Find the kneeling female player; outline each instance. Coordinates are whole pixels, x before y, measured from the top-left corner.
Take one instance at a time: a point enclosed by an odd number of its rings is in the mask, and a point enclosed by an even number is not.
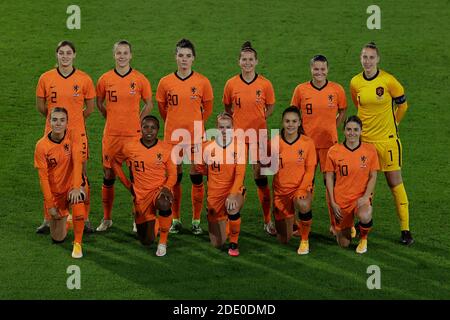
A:
[[[241,220],[240,215],[240,211],[243,206],[245,190],[244,184],[246,161],[244,143],[238,144],[237,140],[233,136],[233,120],[230,114],[223,112],[217,116],[217,128],[219,132],[218,136],[214,141],[210,141],[205,144],[203,148],[203,165],[197,165],[197,170],[208,176],[207,190],[208,190],[207,202],[208,214],[207,212],[208,227],[211,244],[215,247],[220,248],[224,245],[229,235],[229,247],[228,254],[231,256],[239,256],[238,242]],[[228,224],[229,232],[227,232],[227,225]]]
[[[351,229],[353,225],[355,216],[359,218],[360,241],[355,251],[360,254],[367,252],[367,236],[372,226],[372,207],[371,203],[376,182],[377,172],[380,168],[375,147],[371,144],[361,142],[362,121],[356,116],[351,116],[345,122],[344,127],[345,141],[341,144],[336,144],[329,150],[325,169],[326,173],[326,184],[331,206],[333,210],[336,220],[336,237],[338,244],[342,247],[348,247],[351,242]]]
[[[61,243],[65,240],[67,233],[66,224],[70,206],[72,209],[74,237],[72,256],[74,258],[80,258],[83,256],[81,247],[84,225],[86,192],[83,186],[86,183],[83,178],[82,171],[82,145],[80,141],[79,136],[67,130],[68,118],[68,114],[66,109],[59,107],[55,107],[51,110],[50,117],[50,123],[51,131],[37,142],[34,157],[34,165],[38,170],[41,188],[43,193],[46,212],[50,217],[50,233],[54,243]]]
[[[277,232],[277,237],[281,243],[288,243],[293,234],[293,226],[295,219],[295,213],[298,212],[298,219],[297,223],[301,239],[297,253],[303,255],[309,253],[309,236],[312,220],[312,213],[311,209],[313,180],[316,163],[316,153],[314,143],[309,137],[305,136],[301,123],[301,118],[300,111],[295,107],[290,107],[285,109],[282,115],[282,129],[279,136],[274,137],[279,140],[272,144],[272,163],[277,163],[277,171],[273,180],[273,189],[274,197],[273,210]]]
[[[160,238],[156,253],[157,257],[166,255],[168,234],[172,219],[172,212],[171,208],[173,200],[172,190],[177,178],[176,166],[171,157],[172,147],[168,144],[158,140],[159,121],[155,116],[147,115],[141,120],[141,138],[130,142],[124,146],[123,152],[130,171],[130,181],[127,180],[119,164],[114,164],[114,170],[118,175],[120,179],[131,192],[134,199],[134,204],[135,220],[138,238],[143,245],[151,245],[155,239],[158,228],[155,228],[156,218],[156,210],[159,213],[158,218]]]

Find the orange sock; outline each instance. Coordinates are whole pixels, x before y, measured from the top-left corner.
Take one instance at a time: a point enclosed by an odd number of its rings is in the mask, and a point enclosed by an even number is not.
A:
[[[77,203],[72,206],[72,216],[73,222],[74,238],[74,242],[80,243],[81,245],[83,235],[84,225],[85,209],[85,205],[82,203]]]
[[[363,239],[367,239],[369,233],[372,227],[372,225],[373,223],[371,219],[367,224],[363,224],[362,222],[359,222],[360,238]]]
[[[304,214],[299,214],[300,220],[298,223],[298,226],[301,237],[301,240],[304,241],[308,240],[312,222],[312,214],[310,210],[308,213]],[[301,219],[306,219],[304,220]]]
[[[200,184],[192,184],[191,195],[192,204],[193,216],[193,220],[200,220],[202,208],[203,207],[204,191],[204,184],[202,183]]]
[[[158,218],[160,234],[159,243],[161,244],[165,244],[167,243],[168,233],[172,223],[172,214],[168,215],[170,216],[163,216],[159,215]],[[156,222],[155,225],[156,227]]]
[[[229,238],[229,242],[232,243],[238,243],[238,240],[240,232],[241,219],[239,213],[236,215],[239,215],[238,219],[234,220],[229,220],[229,231],[230,229]]]
[[[86,198],[84,202],[85,208],[85,215],[84,217],[85,221],[89,220],[90,206],[90,187],[89,183],[86,177],[86,183],[85,188],[86,194]]]
[[[102,199],[104,215],[104,220],[111,220],[112,213],[112,209],[114,198],[114,185],[108,186],[103,185],[102,188]]]
[[[173,199],[172,207],[173,219],[180,219],[181,199],[182,192],[180,183],[178,183],[173,187],[173,191],[174,201]]]
[[[271,199],[270,192],[268,185],[264,185],[266,186],[260,187],[258,185],[257,189],[258,197],[262,207],[264,216],[264,223],[266,224],[270,222],[271,221],[270,210]]]

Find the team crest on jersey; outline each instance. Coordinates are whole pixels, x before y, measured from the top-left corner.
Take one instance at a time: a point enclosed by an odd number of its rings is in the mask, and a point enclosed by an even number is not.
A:
[[[191,94],[192,94],[190,98],[193,99],[191,100],[197,99],[198,91],[199,90],[195,87],[191,87]]]
[[[362,168],[366,168],[367,166],[367,157],[364,155],[363,154],[360,158],[360,167]]]
[[[64,151],[66,155],[70,154],[70,145],[67,143],[65,143],[63,147],[64,149]]]
[[[257,89],[256,92],[256,102],[257,104],[261,102],[262,91],[261,89]]]
[[[136,84],[133,80],[130,84],[130,94],[134,94],[137,92],[135,92],[137,84],[136,86]]]
[[[157,153],[156,157],[159,164],[160,163],[162,162],[162,153],[158,152],[160,153]]]
[[[304,155],[304,151],[303,149],[299,149],[298,152],[298,156],[299,156],[297,160],[299,161],[297,162],[300,162],[304,160],[303,155]]]
[[[384,88],[382,87],[377,87],[376,90],[377,97],[378,95],[379,97],[383,96],[384,92]]]
[[[328,107],[333,107],[334,103],[333,105],[334,96],[331,94],[329,94],[328,97]]]
[[[76,84],[73,86],[74,93],[73,96],[76,97],[80,95],[79,92],[80,87]]]

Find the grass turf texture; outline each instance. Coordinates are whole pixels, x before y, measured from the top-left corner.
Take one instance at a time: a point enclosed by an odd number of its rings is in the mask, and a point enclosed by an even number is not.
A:
[[[382,30],[368,30],[366,25],[368,1],[342,1],[318,2],[289,0],[278,3],[271,1],[203,1],[188,3],[176,1],[76,1],[81,9],[81,30],[67,30],[66,25],[68,1],[18,1],[2,1],[1,7],[5,29],[0,35],[0,55],[2,59],[0,102],[2,109],[0,128],[2,137],[0,177],[1,182],[0,299],[431,299],[450,298],[448,247],[449,239],[449,216],[446,202],[449,197],[448,163],[449,112],[448,41],[449,1],[379,1],[382,19]],[[154,92],[161,77],[175,70],[174,45],[182,36],[190,39],[196,44],[197,54],[193,69],[206,75],[213,85],[215,97],[214,111],[207,127],[214,126],[214,115],[222,110],[221,97],[225,81],[238,72],[237,59],[240,45],[249,38],[259,53],[258,71],[272,81],[277,96],[276,111],[268,122],[271,128],[279,127],[281,111],[288,106],[295,85],[310,79],[308,61],[314,54],[323,53],[330,61],[329,79],[341,83],[346,90],[349,103],[348,115],[357,112],[350,101],[348,85],[352,76],[361,71],[358,55],[363,44],[374,39],[381,49],[381,67],[396,76],[405,87],[410,109],[400,126],[404,160],[403,175],[410,202],[411,228],[417,242],[411,247],[403,247],[398,242],[400,233],[391,195],[383,176],[379,174],[374,205],[374,228],[369,237],[368,253],[358,257],[352,249],[342,251],[328,233],[328,219],[324,198],[324,188],[319,175],[313,207],[314,219],[310,241],[311,253],[307,256],[297,256],[298,239],[294,239],[285,247],[263,232],[261,211],[250,169],[247,174],[248,197],[243,211],[239,258],[232,258],[210,246],[207,235],[193,236],[188,230],[178,235],[170,235],[167,257],[159,258],[154,255],[156,244],[149,249],[142,247],[131,232],[132,223],[130,197],[118,182],[113,214],[114,226],[109,232],[84,237],[84,259],[71,259],[71,233],[64,245],[52,245],[49,237],[33,233],[42,220],[42,197],[33,163],[34,145],[43,133],[44,120],[35,109],[35,88],[39,75],[53,66],[56,43],[63,39],[71,39],[77,47],[76,67],[87,72],[96,81],[100,75],[113,67],[112,44],[123,37],[133,44],[133,67],[142,72],[150,79]],[[91,220],[96,227],[102,218],[101,199],[101,140],[104,121],[96,110],[87,123],[90,145],[89,177],[92,185],[92,207]],[[182,215],[185,227],[190,227],[190,183],[186,166],[184,171]],[[81,290],[68,290],[66,268],[74,263],[81,268]],[[367,268],[377,264],[381,270],[381,290],[367,290]],[[201,227],[207,229],[203,213]]]

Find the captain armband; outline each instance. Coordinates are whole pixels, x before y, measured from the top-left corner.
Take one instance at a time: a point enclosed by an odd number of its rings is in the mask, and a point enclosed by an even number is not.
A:
[[[404,95],[401,96],[396,98],[393,98],[394,102],[395,102],[395,104],[399,105],[405,103],[406,101],[406,96]]]

